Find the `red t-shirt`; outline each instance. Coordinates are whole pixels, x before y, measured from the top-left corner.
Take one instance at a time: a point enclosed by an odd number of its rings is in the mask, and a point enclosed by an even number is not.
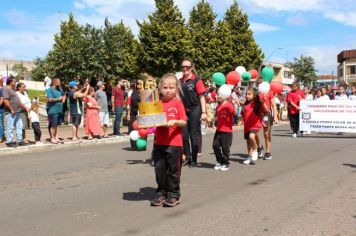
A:
[[[168,127],[163,126],[161,127],[157,127],[155,134],[155,144],[157,145],[170,146],[180,146],[180,148],[183,144],[183,141],[182,128],[177,126],[172,127],[168,128]],[[162,101],[163,103],[164,112],[165,112],[167,117],[167,121],[172,120],[184,120],[186,121],[187,119],[184,106],[181,100],[177,99],[172,99],[174,100],[166,101]]]
[[[216,102],[217,98],[217,95],[216,90],[214,90],[210,93],[211,99],[212,102]]]
[[[112,96],[113,96],[115,100],[114,99],[115,103],[115,107],[122,107],[124,104],[124,93],[122,89],[116,86],[117,87],[113,88],[112,92]]]
[[[274,95],[272,91],[269,91],[266,95],[262,93],[259,94],[261,102],[263,102],[263,99],[267,107],[269,112],[270,112],[271,108],[271,100],[274,99]],[[267,112],[265,111],[263,110],[263,112]]]
[[[256,130],[259,131],[262,127],[262,117],[260,113],[257,115],[255,114],[253,110],[254,104],[253,102],[248,103],[250,104],[245,105],[241,112],[242,118],[243,116],[244,126],[244,133],[246,133],[252,130]]]
[[[226,132],[232,132],[233,121],[234,113],[234,108],[232,103],[228,102],[227,103],[220,105],[217,108],[217,131]]]
[[[296,105],[299,106],[300,104],[300,100],[304,98],[305,98],[304,92],[302,91],[290,91],[287,96],[286,101],[287,102],[292,102]],[[295,106],[289,105],[289,114],[298,114],[299,112],[299,110],[294,107]]]
[[[196,87],[195,88],[198,95],[202,94],[206,92],[206,89],[202,80],[200,79],[199,79],[196,84]],[[194,80],[196,77],[196,75],[194,74],[187,80]],[[184,77],[183,77],[179,80],[184,81]]]

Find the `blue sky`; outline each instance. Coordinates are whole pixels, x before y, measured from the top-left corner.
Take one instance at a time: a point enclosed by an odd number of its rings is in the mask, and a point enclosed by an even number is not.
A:
[[[356,48],[356,5],[354,0],[249,0],[238,0],[239,5],[248,15],[256,39],[269,61],[282,62],[298,57],[302,54],[311,56],[315,59],[317,68],[320,74],[336,73],[336,56],[341,50]],[[62,0],[58,1],[50,0],[1,0],[0,25],[0,58],[9,58],[31,60],[37,56],[44,57],[53,44],[53,34],[58,32],[60,21],[67,19],[68,12],[72,12],[80,23],[88,23],[101,26],[105,17],[109,17],[110,21],[116,23],[122,19],[136,34],[138,30],[135,19],[144,20],[154,9],[154,0]],[[207,0],[213,7],[216,14],[221,18],[226,10],[234,0],[221,0],[217,1]],[[174,0],[187,19],[189,12],[199,0]]]

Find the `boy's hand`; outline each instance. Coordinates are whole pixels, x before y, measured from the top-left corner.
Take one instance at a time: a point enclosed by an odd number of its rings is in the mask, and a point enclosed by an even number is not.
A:
[[[166,127],[172,127],[176,125],[176,120],[169,120],[166,125]]]

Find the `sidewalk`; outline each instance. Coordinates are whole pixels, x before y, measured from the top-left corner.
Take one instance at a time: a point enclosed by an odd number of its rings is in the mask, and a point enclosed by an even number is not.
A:
[[[33,130],[31,129],[26,130],[26,138],[30,143],[29,145],[20,147],[12,148],[8,148],[4,142],[0,144],[0,156],[6,155],[10,154],[27,153],[37,152],[43,150],[53,150],[71,147],[78,147],[92,145],[97,145],[106,143],[118,143],[122,142],[129,141],[129,136],[125,134],[127,134],[128,128],[127,126],[121,127],[120,131],[126,135],[118,137],[111,135],[112,131],[112,127],[108,127],[109,138],[98,139],[88,140],[83,127],[79,128],[78,134],[81,141],[72,141],[72,125],[63,125],[59,127],[59,135],[60,139],[65,143],[63,144],[51,144],[50,142],[49,133],[47,128],[41,128],[42,134],[41,139],[44,145],[36,145],[34,141],[34,137]]]

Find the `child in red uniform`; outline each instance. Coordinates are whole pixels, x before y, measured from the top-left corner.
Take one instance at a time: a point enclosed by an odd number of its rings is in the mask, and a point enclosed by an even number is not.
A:
[[[163,102],[164,111],[167,116],[167,125],[162,127],[157,127],[155,134],[155,141],[153,151],[153,159],[155,163],[155,167],[156,181],[158,185],[155,198],[151,202],[151,206],[159,206],[163,205],[169,207],[173,207],[180,203],[180,172],[183,142],[182,129],[186,124],[187,119],[184,107],[182,101],[178,98],[179,84],[174,74],[167,74],[162,77],[160,84],[160,89],[163,96],[162,102]]]
[[[290,118],[290,122],[293,132],[293,137],[296,138],[299,131],[299,117],[300,109],[299,104],[300,106],[300,100],[305,98],[305,96],[303,92],[299,90],[299,86],[298,83],[293,83],[292,86],[292,91],[288,93],[286,100],[287,103],[288,101],[289,112]]]
[[[246,100],[245,105],[241,113],[238,124],[239,128],[244,121],[244,137],[247,142],[247,147],[249,158],[242,163],[249,165],[252,164],[258,159],[256,136],[262,127],[262,117],[261,112],[262,104],[260,99],[255,88],[251,88],[247,90],[246,96]]]
[[[219,102],[217,109],[217,128],[214,136],[213,145],[214,152],[216,157],[217,163],[214,168],[216,170],[226,171],[229,170],[229,162],[230,150],[232,139],[232,133],[233,119],[236,114],[233,104],[226,99],[218,98]]]

